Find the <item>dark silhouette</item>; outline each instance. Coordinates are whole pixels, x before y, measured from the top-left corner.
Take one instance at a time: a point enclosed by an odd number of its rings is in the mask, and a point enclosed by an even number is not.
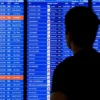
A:
[[[95,40],[97,34],[99,22],[98,18],[94,12],[90,9],[86,7],[82,7],[75,7],[68,11],[68,12],[65,17],[66,36],[67,44],[69,48],[73,51],[73,56],[67,58],[57,66],[54,72],[52,83],[51,98],[51,100],[99,100],[100,98],[100,92],[99,94],[100,88],[100,84],[99,80],[100,76],[100,54],[94,49],[93,48],[93,44]]]

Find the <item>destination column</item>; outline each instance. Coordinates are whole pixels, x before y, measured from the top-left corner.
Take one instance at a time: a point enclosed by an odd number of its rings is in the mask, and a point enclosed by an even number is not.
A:
[[[27,69],[27,100],[46,100],[47,98],[47,7],[46,3],[36,2],[32,1],[34,2],[31,1],[32,2],[28,2],[28,11],[27,16],[28,14],[28,19],[27,23],[28,27],[27,31],[28,35],[27,34],[28,39],[27,42],[28,40],[27,48],[28,46],[27,53],[28,51],[27,59],[28,57],[27,64],[28,64]]]

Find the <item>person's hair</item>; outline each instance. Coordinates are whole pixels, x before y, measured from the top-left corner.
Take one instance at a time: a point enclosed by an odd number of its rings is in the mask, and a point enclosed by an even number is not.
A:
[[[74,43],[81,47],[84,47],[85,48],[93,46],[93,44],[95,40],[97,34],[99,22],[99,20],[97,16],[93,11],[94,10],[89,9],[88,7],[80,6],[78,7],[74,7],[68,11],[65,17],[65,23],[66,31],[66,35],[69,31],[69,35],[70,33],[72,37]]]

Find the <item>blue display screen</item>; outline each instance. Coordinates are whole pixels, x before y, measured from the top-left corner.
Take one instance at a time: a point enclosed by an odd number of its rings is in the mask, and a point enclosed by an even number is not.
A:
[[[100,19],[100,0],[92,0],[92,8],[94,12],[95,12],[99,19]],[[96,40],[94,44],[94,48],[99,52],[100,52],[100,24],[99,27],[97,35]]]
[[[100,0],[93,0],[92,4],[92,8],[97,15],[100,20]]]
[[[28,0],[27,17],[27,26],[28,24],[27,33],[28,40],[27,47],[28,56],[27,65],[27,100],[50,100],[50,94],[52,79],[53,72],[56,66],[57,65],[67,57],[71,55],[72,55],[72,51],[67,48],[65,37],[65,33],[64,18],[67,11],[71,8],[75,6],[88,6],[88,1],[86,0]]]
[[[23,30],[24,26],[24,1],[22,0],[0,0],[0,100],[23,100],[23,78],[24,80],[23,71],[23,46],[24,40],[23,42],[24,34],[23,35],[24,28]]]

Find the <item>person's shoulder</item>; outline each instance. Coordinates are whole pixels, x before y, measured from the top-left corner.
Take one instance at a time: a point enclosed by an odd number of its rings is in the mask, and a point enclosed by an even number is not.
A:
[[[94,58],[94,60],[100,60],[100,52],[96,51],[98,50],[93,49],[93,52],[89,54],[92,55],[89,57]]]
[[[96,52],[97,59],[98,58],[100,58],[100,52]]]
[[[62,65],[67,65],[65,66],[73,64],[75,60],[75,57],[73,56],[71,56],[67,58],[62,62]]]
[[[74,56],[71,56],[67,58],[57,65],[56,70],[61,70],[69,67],[69,65],[71,65],[74,61]]]
[[[59,77],[64,78],[66,74],[68,74],[69,73],[71,68],[70,68],[72,64],[72,62],[71,62],[73,59],[73,57],[69,57],[67,58],[57,65],[54,71],[54,78],[57,77]]]
[[[97,52],[95,56],[95,57],[94,61],[98,61],[100,64],[100,53]]]

